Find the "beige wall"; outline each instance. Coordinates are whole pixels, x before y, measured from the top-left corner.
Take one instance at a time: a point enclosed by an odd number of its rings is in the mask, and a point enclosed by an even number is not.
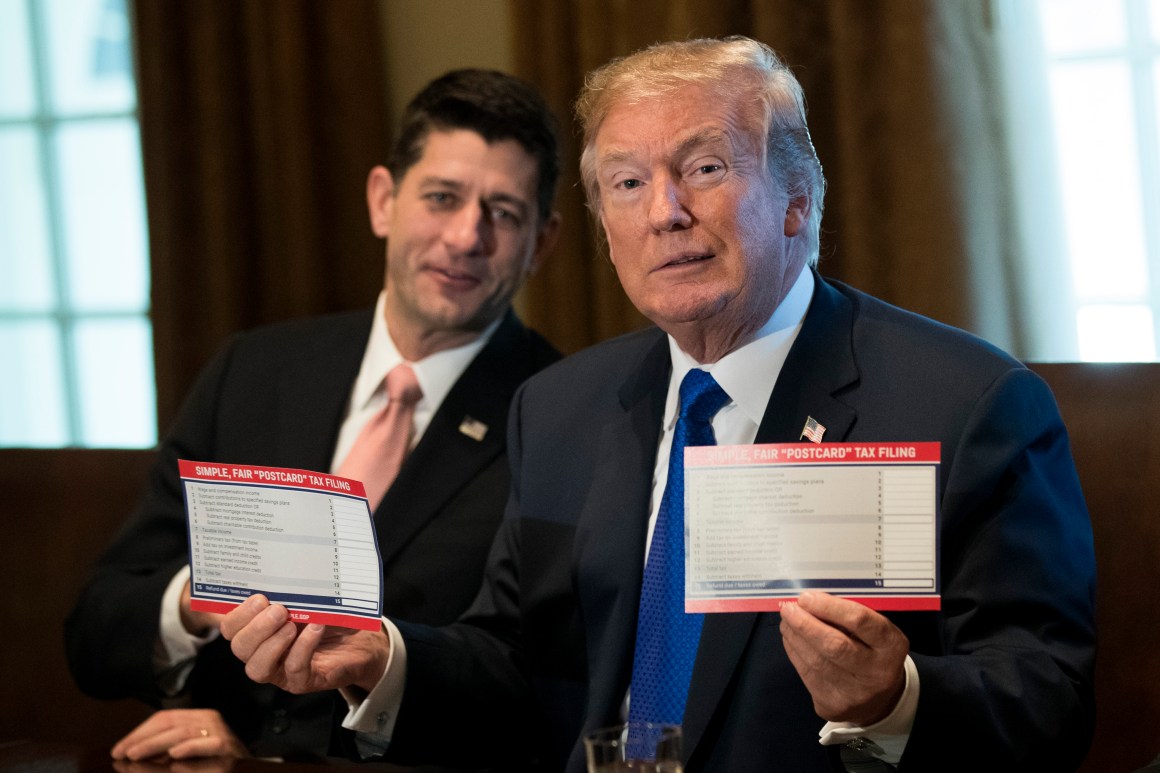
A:
[[[396,126],[403,107],[426,82],[448,70],[466,66],[492,68],[511,72],[513,65],[509,0],[382,0],[382,14],[386,43],[386,59],[390,126]]]

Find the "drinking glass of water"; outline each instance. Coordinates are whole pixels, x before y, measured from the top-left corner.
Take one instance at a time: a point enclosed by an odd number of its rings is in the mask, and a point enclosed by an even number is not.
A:
[[[644,723],[626,723],[594,731],[584,737],[588,773],[616,773],[620,771],[632,771],[642,773],[682,773],[682,736],[681,727],[677,725]]]

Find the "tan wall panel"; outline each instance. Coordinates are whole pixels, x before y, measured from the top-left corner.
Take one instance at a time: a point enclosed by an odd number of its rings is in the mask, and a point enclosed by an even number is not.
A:
[[[383,0],[382,11],[385,38],[390,126],[396,126],[404,105],[429,80],[449,70],[462,67],[484,67],[511,72],[513,65],[509,0]]]

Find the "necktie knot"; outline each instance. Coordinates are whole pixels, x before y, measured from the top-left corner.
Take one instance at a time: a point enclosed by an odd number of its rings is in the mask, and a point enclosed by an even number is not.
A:
[[[408,365],[404,363],[396,366],[385,376],[385,386],[388,397],[391,402],[397,401],[406,406],[414,406],[422,396],[422,392],[413,369]]]

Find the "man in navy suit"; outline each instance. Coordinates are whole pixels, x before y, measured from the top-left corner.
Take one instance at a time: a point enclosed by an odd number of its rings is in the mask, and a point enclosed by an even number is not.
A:
[[[203,372],[160,451],[135,516],[100,561],[67,623],[66,639],[70,665],[81,689],[100,698],[136,697],[154,704],[191,708],[157,712],[113,748],[114,758],[140,759],[165,752],[174,757],[257,754],[262,756],[319,757],[330,751],[334,709],[345,707],[336,694],[297,696],[251,681],[217,633],[218,616],[190,610],[185,519],[177,458],[335,471],[347,456],[363,424],[384,405],[383,375],[400,362],[411,365],[423,394],[415,410],[413,448],[373,516],[383,562],[385,612],[435,625],[449,623],[467,608],[478,589],[489,546],[500,522],[508,489],[505,431],[511,396],[524,379],[560,357],[553,347],[517,319],[509,307],[514,294],[550,251],[559,225],[552,206],[559,165],[554,118],[531,86],[498,71],[461,70],[436,79],[415,97],[406,111],[387,166],[374,168],[366,185],[372,230],[386,241],[386,282],[375,309],[273,326],[237,337]]]
[[[1089,744],[1093,718],[1094,560],[1090,525],[1059,413],[1045,384],[1016,360],[969,335],[885,304],[815,273],[824,181],[808,132],[800,85],[770,49],[746,37],[661,44],[590,74],[577,106],[586,139],[580,169],[619,278],[633,303],[658,326],[590,348],[531,378],[516,394],[508,433],[513,487],[480,595],[459,622],[439,629],[394,619],[380,634],[293,626],[284,609],[255,596],[224,619],[222,630],[253,676],[298,692],[342,686],[353,706],[346,720],[361,754],[386,753],[387,759],[526,763],[542,770],[583,771],[582,735],[622,720],[647,689],[636,687],[638,614],[665,512],[662,502],[673,439],[687,421],[683,383],[712,381],[724,393],[711,414],[711,434],[721,444],[797,442],[810,417],[825,429],[822,442],[934,441],[942,445],[937,487],[942,610],[881,614],[851,600],[809,591],[779,613],[712,614],[701,623],[682,714],[687,771],[951,770],[1068,770],[1077,767]]]

